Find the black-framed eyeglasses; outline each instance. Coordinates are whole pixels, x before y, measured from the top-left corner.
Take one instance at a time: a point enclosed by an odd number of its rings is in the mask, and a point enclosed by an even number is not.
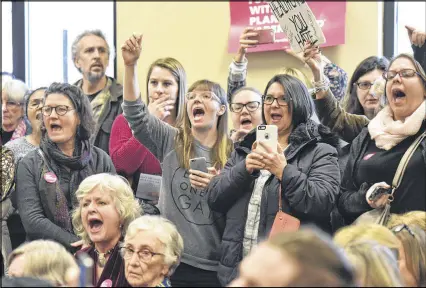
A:
[[[276,100],[279,106],[288,106],[290,101],[291,101],[291,97],[286,95],[284,95],[278,98],[276,98],[271,95],[265,95],[262,97],[264,104],[268,105],[272,105],[275,100]]]
[[[258,101],[251,101],[244,104],[242,103],[231,103],[230,108],[231,112],[233,112],[238,113],[242,111],[245,106],[249,112],[253,112],[255,111],[259,108],[261,103]]]
[[[420,74],[416,71],[412,69],[403,69],[399,71],[388,70],[390,71],[385,71],[383,74],[383,78],[387,80],[390,80],[396,77],[397,73],[401,78],[410,78],[415,76],[416,75],[420,76]]]
[[[71,107],[64,105],[59,105],[54,107],[48,106],[43,106],[42,109],[42,114],[45,116],[50,116],[53,110],[55,110],[56,114],[60,116],[64,116],[66,114],[70,111],[75,109]]]
[[[123,259],[128,260],[132,258],[135,253],[137,253],[137,254],[139,261],[144,262],[150,262],[154,256],[159,255],[165,256],[163,255],[165,254],[152,252],[150,250],[146,249],[144,249],[140,251],[135,252],[132,248],[128,247],[121,247],[120,249],[121,257],[122,255]]]
[[[400,232],[405,229],[408,233],[414,237],[415,237],[415,235],[413,231],[405,224],[401,224],[396,226],[391,229],[395,234]]]

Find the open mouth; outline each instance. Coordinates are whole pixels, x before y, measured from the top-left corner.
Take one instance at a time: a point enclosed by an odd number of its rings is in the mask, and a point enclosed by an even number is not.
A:
[[[395,103],[397,103],[403,100],[406,96],[406,95],[402,90],[398,88],[393,88],[391,92],[392,92],[393,99]]]
[[[273,122],[277,122],[281,120],[283,116],[281,114],[273,113],[272,112],[271,117]]]
[[[91,233],[95,233],[100,231],[103,225],[103,222],[101,220],[97,219],[90,219],[88,222],[90,230]]]
[[[252,126],[252,122],[251,119],[247,118],[245,118],[241,120],[240,123],[242,127],[246,127],[250,128]]]
[[[205,114],[205,113],[204,109],[200,107],[195,107],[197,108],[194,108],[192,112],[193,112],[194,119],[195,121],[199,121],[202,120],[202,119]]]
[[[50,128],[52,131],[53,132],[59,132],[63,129],[62,128],[60,125],[56,124],[52,124],[51,123]]]

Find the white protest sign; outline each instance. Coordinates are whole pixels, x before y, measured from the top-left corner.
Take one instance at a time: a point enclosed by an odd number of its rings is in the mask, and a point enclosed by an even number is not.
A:
[[[291,1],[280,0],[268,2],[283,31],[287,35],[292,50],[296,53],[303,51],[305,41],[316,42],[315,45],[324,44],[326,41],[325,37],[313,13],[305,1]]]
[[[139,198],[152,201],[158,201],[159,194],[161,185],[161,181],[162,177],[160,176],[141,173],[140,176],[138,185],[136,193],[136,197]]]

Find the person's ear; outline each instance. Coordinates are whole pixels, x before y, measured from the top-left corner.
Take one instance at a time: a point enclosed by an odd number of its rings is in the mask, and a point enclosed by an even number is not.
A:
[[[226,111],[226,106],[224,105],[220,105],[220,109],[218,110],[216,114],[218,115],[216,116],[222,116]]]

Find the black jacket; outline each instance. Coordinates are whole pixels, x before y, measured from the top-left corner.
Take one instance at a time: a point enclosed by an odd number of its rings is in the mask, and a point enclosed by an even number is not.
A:
[[[282,183],[282,198],[284,211],[300,219],[302,224],[312,222],[316,224],[325,230],[330,231],[330,215],[339,192],[340,176],[336,148],[338,144],[338,138],[330,134],[319,133],[317,125],[310,121],[311,125],[301,124],[291,133],[289,140],[290,146],[285,153],[288,164],[284,169]],[[218,277],[222,284],[226,285],[237,276],[237,266],[243,257],[243,240],[249,201],[253,191],[256,179],[260,173],[249,174],[246,169],[245,158],[251,151],[252,144],[255,140],[255,130],[253,130],[236,147],[224,168],[218,176],[213,178],[208,187],[208,202],[212,210],[223,213],[227,213],[226,225],[221,246],[221,258],[218,273]],[[271,229],[276,214],[278,210],[278,198],[279,180],[272,175],[265,185],[262,195],[258,236],[259,241],[266,237]],[[322,124],[320,130],[327,129]]]
[[[16,188],[18,209],[26,232],[29,240],[44,239],[50,239],[60,243],[70,250],[72,250],[71,243],[79,240],[77,236],[68,232],[55,224],[54,223],[55,208],[56,199],[55,184],[47,183],[44,179],[42,174],[44,162],[39,154],[38,149],[30,152],[18,163]],[[88,166],[92,174],[103,173],[111,173],[116,174],[112,161],[106,153],[97,147],[92,147],[92,158]],[[75,191],[70,191],[72,198],[74,207],[76,203]],[[58,181],[62,181],[59,177]]]
[[[363,213],[372,210],[365,198],[367,190],[371,187],[372,183],[357,183],[355,180],[355,176],[362,157],[365,153],[368,147],[370,139],[370,135],[367,127],[365,127],[357,137],[352,142],[349,156],[344,174],[342,178],[340,196],[338,202],[338,209],[341,215],[344,217],[346,226],[350,224],[359,216]],[[424,161],[426,167],[426,139],[424,139],[420,145]],[[418,133],[418,135],[426,129],[426,119]],[[396,213],[402,213],[400,212],[394,212],[395,206],[391,206],[391,212]],[[406,209],[413,210],[408,207],[403,207]],[[398,190],[396,190],[396,196]]]
[[[112,126],[115,119],[118,115],[122,113],[121,105],[123,101],[123,86],[118,83],[114,78],[107,77],[112,80],[112,84],[110,88],[111,97],[111,101],[105,104],[109,106],[105,109],[106,112],[101,115],[98,122],[96,126],[96,130],[94,134],[94,146],[98,147],[105,151],[109,156],[109,142],[111,131]],[[73,84],[81,88],[82,84],[82,79]]]

